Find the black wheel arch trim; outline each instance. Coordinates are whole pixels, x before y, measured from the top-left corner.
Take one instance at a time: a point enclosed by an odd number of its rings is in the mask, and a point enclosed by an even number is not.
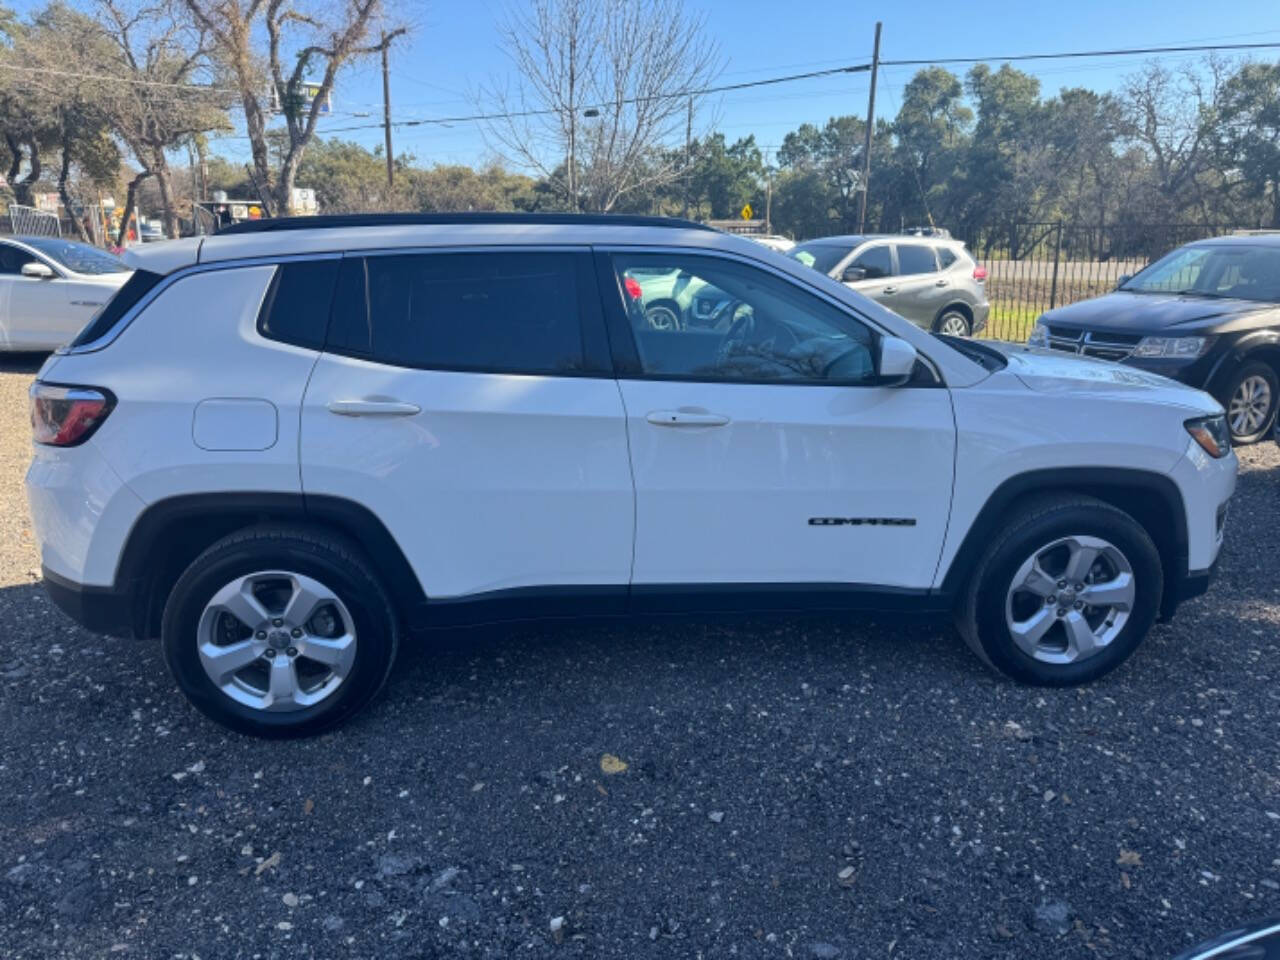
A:
[[[1171,522],[1167,531],[1144,524],[1160,552],[1166,579],[1165,604],[1171,602],[1176,606],[1181,584],[1188,576],[1188,538],[1185,504],[1177,484],[1167,475],[1131,468],[1083,467],[1042,469],[1015,475],[1001,483],[980,509],[949,565],[940,588],[943,593],[957,597],[1004,516],[1017,500],[1032,494],[1060,492],[1092,495],[1125,510],[1125,506],[1106,495],[1114,491],[1128,496],[1153,494]],[[1144,518],[1135,515],[1136,522],[1142,523]]]
[[[1217,396],[1216,390],[1225,389],[1231,376],[1238,367],[1251,362],[1267,362],[1280,378],[1280,329],[1265,328],[1244,333],[1221,353],[1205,378],[1205,389]]]
[[[171,556],[176,544],[164,541],[175,529],[193,531],[189,548],[177,554],[192,559],[223,535],[262,523],[300,523],[327,528],[360,544],[408,625],[415,626],[427,598],[402,549],[383,522],[369,509],[344,497],[266,492],[244,493],[207,493],[180,495],[151,503],[135,522],[129,534],[116,571],[114,592],[131,598],[135,635],[152,636],[165,598],[156,596],[159,580],[176,581],[182,570],[157,571],[155,557]]]

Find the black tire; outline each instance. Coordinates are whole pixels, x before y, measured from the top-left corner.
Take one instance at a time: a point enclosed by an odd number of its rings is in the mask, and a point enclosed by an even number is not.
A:
[[[1129,657],[1148,633],[1157,616],[1163,589],[1163,571],[1159,554],[1147,531],[1125,512],[1092,497],[1055,495],[1030,500],[1015,510],[978,563],[957,611],[957,628],[970,647],[987,665],[1019,682],[1043,686],[1071,686],[1093,681],[1114,669]],[[1058,539],[1076,536],[1101,537],[1117,547],[1129,562],[1133,572],[1135,596],[1129,618],[1117,636],[1094,655],[1070,664],[1045,663],[1016,646],[1006,621],[1006,598],[1014,577],[1022,563],[1039,548]]]
[[[972,334],[972,322],[969,316],[960,308],[952,306],[945,309],[939,314],[934,323],[934,332],[941,332],[948,321],[957,320],[964,324],[964,333],[959,335],[968,337]]]
[[[1243,364],[1235,371],[1226,382],[1226,387],[1217,398],[1228,411],[1228,423],[1231,428],[1232,440],[1234,444],[1245,445],[1255,443],[1269,437],[1277,417],[1277,411],[1280,406],[1280,377],[1270,364],[1259,361],[1251,361]],[[1232,422],[1231,411],[1231,401],[1242,384],[1251,377],[1262,377],[1267,383],[1270,394],[1270,404],[1260,426],[1256,429],[1237,434]]]
[[[359,548],[350,541],[304,527],[263,526],[234,533],[215,543],[192,562],[173,587],[163,613],[161,640],[165,659],[179,687],[195,707],[212,720],[237,732],[270,738],[302,737],[317,734],[343,723],[369,703],[386,683],[397,653],[399,638],[398,620],[388,596]],[[197,647],[198,624],[206,606],[216,591],[237,578],[265,570],[287,570],[321,581],[345,606],[354,624],[357,640],[354,662],[339,686],[319,703],[282,713],[248,707],[223,693],[203,669]]]

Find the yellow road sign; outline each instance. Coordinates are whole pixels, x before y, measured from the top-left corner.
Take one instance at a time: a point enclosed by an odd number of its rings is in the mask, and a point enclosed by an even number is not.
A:
[[[741,219],[746,220],[751,220],[754,212],[749,202],[743,206],[740,212]]]

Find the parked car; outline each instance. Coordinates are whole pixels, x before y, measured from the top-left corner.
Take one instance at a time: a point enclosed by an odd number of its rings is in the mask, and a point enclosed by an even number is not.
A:
[[[283,737],[335,726],[369,702],[393,671],[399,639],[417,629],[515,617],[773,609],[855,611],[870,608],[953,613],[966,641],[985,662],[1025,683],[1063,685],[1092,681],[1125,661],[1158,617],[1208,587],[1237,473],[1221,407],[1203,392],[1115,365],[930,334],[834,280],[746,240],[682,221],[616,216],[459,214],[317,217],[246,224],[133,252],[139,269],[114,301],[68,348],[49,358],[31,389],[35,451],[26,482],[47,592],[86,627],[159,638],[178,685],[203,713],[237,730]],[[635,276],[687,276],[731,299],[717,325],[654,330],[631,290]]]
[[[956,336],[970,336],[985,328],[990,309],[984,286],[987,271],[973,260],[961,242],[935,238],[914,238],[875,236],[836,236],[808,241],[796,246],[788,255],[877,301],[924,329]]]
[[[1112,294],[1051,310],[1039,318],[1029,339],[1030,345],[1111,360],[1161,374],[1208,391],[1226,407],[1233,441],[1244,445],[1268,436],[1276,420],[1280,392],[1280,235],[1225,236],[1189,244],[1161,258],[1132,277],[1124,278]]]
[[[130,270],[119,258],[95,247],[55,237],[33,236],[0,237],[0,351],[49,351],[69,342],[128,279]]]
[[[166,239],[161,223],[154,221],[148,221],[141,224],[139,228],[139,239],[143,242],[153,242]]]
[[[747,235],[749,239],[775,250],[784,253],[788,252],[796,246],[795,241],[782,235]]]

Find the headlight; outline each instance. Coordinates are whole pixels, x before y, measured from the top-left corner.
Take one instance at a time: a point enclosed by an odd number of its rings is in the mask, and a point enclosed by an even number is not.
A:
[[[1133,356],[1143,358],[1160,358],[1191,359],[1201,356],[1210,344],[1210,338],[1197,336],[1185,337],[1159,337],[1149,336],[1143,338],[1134,350]]]
[[[1028,346],[1037,347],[1048,347],[1048,327],[1043,321],[1037,320],[1029,337],[1027,342]]]
[[[1230,434],[1225,414],[1185,421],[1185,427],[1194,440],[1213,458],[1224,458],[1231,450]]]

